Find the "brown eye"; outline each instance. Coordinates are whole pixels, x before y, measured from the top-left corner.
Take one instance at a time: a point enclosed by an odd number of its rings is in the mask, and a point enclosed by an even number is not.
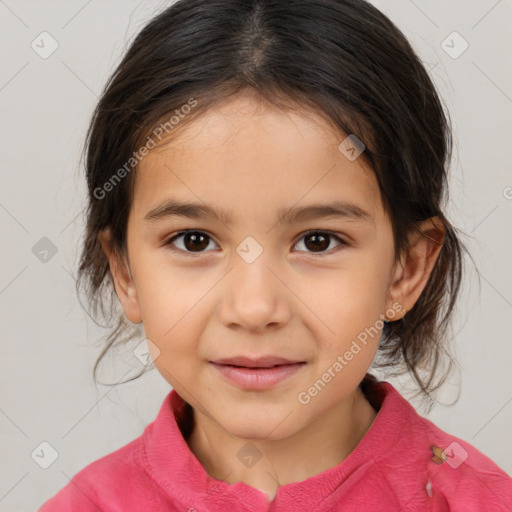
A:
[[[200,254],[207,251],[212,242],[215,248],[216,243],[205,233],[197,230],[184,230],[168,240],[165,244],[172,246],[176,250],[186,254]],[[301,243],[305,246],[306,252],[322,254],[328,252],[339,246],[348,245],[341,238],[329,232],[321,231],[310,231],[303,236],[301,240],[296,246]],[[337,241],[337,246],[331,247],[333,241]]]
[[[326,251],[329,247],[333,239],[339,241],[338,246],[347,244],[337,236],[328,232],[320,231],[312,231],[304,235],[301,240],[306,240],[303,244],[308,252],[319,253],[328,252]]]
[[[209,242],[212,241],[210,237],[201,231],[194,231],[191,230],[178,233],[177,235],[168,240],[167,245],[174,245],[180,251],[193,253],[202,253],[209,246]],[[180,240],[180,244],[174,244],[176,240]]]

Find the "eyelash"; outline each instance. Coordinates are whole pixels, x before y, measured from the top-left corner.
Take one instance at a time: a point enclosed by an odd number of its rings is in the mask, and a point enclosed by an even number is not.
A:
[[[177,248],[172,244],[175,240],[189,233],[194,233],[204,235],[209,239],[213,241],[213,238],[203,231],[192,229],[187,229],[179,232],[169,238],[163,245],[170,246],[171,250],[186,254],[187,256],[196,257],[208,251],[204,251],[192,252]],[[333,249],[326,251],[316,253],[307,251],[297,251],[300,252],[307,252],[316,257],[335,252],[344,246],[350,245],[344,240],[335,234],[329,231],[315,230],[309,230],[301,235],[300,239],[295,245],[304,238],[310,235],[316,234],[327,235],[339,242],[339,245]]]

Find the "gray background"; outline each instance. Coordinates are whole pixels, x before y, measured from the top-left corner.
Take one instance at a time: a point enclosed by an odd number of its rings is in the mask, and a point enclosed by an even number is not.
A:
[[[155,369],[138,381],[113,387],[95,386],[90,373],[105,333],[89,319],[76,300],[74,287],[85,202],[85,186],[78,160],[87,124],[104,83],[135,34],[168,2],[113,1],[24,1],[0,1],[0,45],[4,49],[0,80],[2,186],[0,190],[1,254],[0,277],[1,327],[0,409],[1,449],[0,509],[5,512],[34,510],[63,487],[78,470],[138,437],[156,415],[169,386]],[[511,146],[511,0],[455,1],[373,1],[404,31],[431,73],[453,119],[455,138],[449,219],[471,237],[466,240],[482,276],[480,286],[472,263],[468,260],[466,282],[455,325],[455,349],[461,368],[439,396],[447,404],[455,397],[458,382],[461,386],[460,400],[452,407],[438,405],[427,415],[437,426],[473,444],[509,473],[512,469],[510,426],[512,413],[510,327],[512,301],[511,278],[511,209],[512,205]],[[143,367],[130,351],[133,347],[117,357],[104,381],[116,382]],[[58,49],[44,60],[30,45],[45,30],[58,42]],[[466,51],[456,58],[449,56],[442,43],[455,30],[470,44]],[[45,440],[58,452],[58,458],[45,470],[31,456],[35,449],[43,463],[49,452],[40,447]],[[446,41],[452,52],[460,52],[462,41],[453,36]],[[58,252],[43,255],[47,237]],[[407,395],[410,383],[406,380],[393,382]]]

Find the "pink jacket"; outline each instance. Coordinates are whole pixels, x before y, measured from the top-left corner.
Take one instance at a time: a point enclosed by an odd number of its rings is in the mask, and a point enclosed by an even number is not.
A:
[[[211,512],[242,511],[246,512],[341,511],[415,512],[419,511],[484,512],[512,511],[512,479],[491,460],[467,442],[446,433],[418,414],[409,403],[388,382],[380,382],[377,389],[380,409],[372,426],[351,454],[338,465],[303,481],[280,486],[272,503],[268,501],[266,494],[241,482],[232,485],[210,477],[187,445],[177,422],[183,417],[185,403],[174,389],[167,395],[155,420],[146,427],[142,435],[128,444],[90,464],[76,474],[70,482],[40,508],[39,512],[130,512],[134,511]]]

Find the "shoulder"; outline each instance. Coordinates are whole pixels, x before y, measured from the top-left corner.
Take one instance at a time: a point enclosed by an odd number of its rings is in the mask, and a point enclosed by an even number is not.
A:
[[[391,393],[403,415],[396,451],[400,453],[401,464],[396,476],[404,481],[416,481],[416,488],[420,487],[432,501],[442,503],[445,509],[453,512],[502,511],[512,511],[512,478],[488,457],[468,442],[442,430],[429,420],[419,415],[410,404],[393,389]],[[397,463],[395,458],[389,456],[381,461],[384,465]]]
[[[116,510],[132,510],[129,506],[123,507],[132,500],[137,498],[137,494],[146,493],[155,482],[145,473],[143,460],[145,456],[144,443],[144,435],[141,436],[115,451],[89,464],[73,476],[57,494],[45,502],[38,512],[67,511],[80,512]],[[129,484],[137,482],[137,486]]]
[[[431,454],[431,461],[436,465],[436,470],[433,474],[432,483],[446,498],[451,505],[451,510],[463,510],[468,512],[485,510],[508,511],[512,510],[512,480],[509,475],[488,457],[468,442],[462,439],[443,431],[428,420],[421,418],[422,423],[429,429],[430,433],[425,437],[433,442],[429,447]]]
[[[169,493],[170,483],[168,479],[169,466],[174,462],[176,445],[179,444],[180,432],[174,415],[180,412],[179,405],[184,406],[173,389],[165,398],[155,419],[147,425],[140,436],[117,450],[91,463],[75,474],[58,493],[42,505],[38,512],[68,511],[89,512],[100,510],[104,512],[116,512],[122,510],[126,512],[140,510],[143,503],[145,509],[165,509],[171,512],[175,496],[171,497]],[[154,459],[165,459],[157,469],[150,461],[152,455]]]

